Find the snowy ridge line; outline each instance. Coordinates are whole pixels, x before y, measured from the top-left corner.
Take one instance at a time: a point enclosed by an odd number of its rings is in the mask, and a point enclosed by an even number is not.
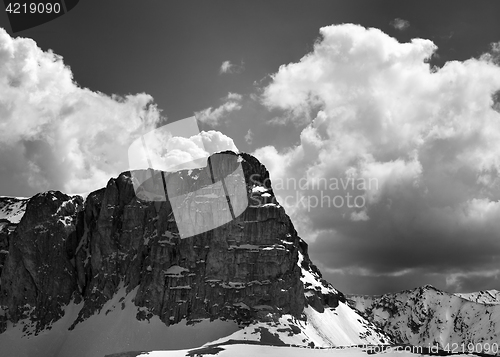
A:
[[[46,195],[52,192],[57,192],[53,190],[48,190],[29,197],[4,196],[0,195],[0,219],[5,219],[12,223],[17,224],[20,222],[26,211],[27,205],[29,200],[33,197],[37,195]],[[77,196],[82,197],[85,203],[86,199],[91,192],[85,192],[87,193],[69,194],[71,199],[63,202],[58,211],[65,206],[67,202],[71,201]],[[65,221],[61,223],[66,224]]]
[[[488,290],[469,293],[455,293],[454,295],[473,302],[485,304],[500,304],[500,291],[493,289],[492,290]]]
[[[307,270],[302,267],[302,264],[304,260],[303,254],[299,251],[299,258],[297,264],[301,269],[301,280],[304,286],[304,291],[312,290],[319,291],[323,294],[338,294],[338,291],[329,283],[323,284],[324,280],[319,277],[317,273],[314,272],[310,269]]]
[[[376,297],[353,295],[348,295],[347,299],[350,306],[356,309],[363,316],[373,323],[398,343],[423,346],[430,346],[437,345],[443,348],[451,345],[474,344],[491,345],[500,341],[500,304],[487,304],[468,300],[454,294],[443,292],[431,286],[427,285],[416,289],[388,294]]]
[[[12,223],[18,224],[20,221],[24,215],[29,198],[14,197],[0,196],[0,219],[5,219]]]

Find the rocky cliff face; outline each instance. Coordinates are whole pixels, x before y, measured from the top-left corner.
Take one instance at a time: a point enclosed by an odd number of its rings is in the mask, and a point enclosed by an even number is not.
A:
[[[8,255],[9,241],[25,211],[28,199],[24,198],[0,197],[0,277],[4,265]]]
[[[2,272],[0,292],[3,326],[7,320],[15,322],[20,319],[29,317],[39,330],[45,327],[47,323],[58,319],[62,313],[61,307],[69,303],[73,296],[77,286],[74,265],[74,254],[78,238],[78,213],[83,207],[83,201],[81,197],[72,198],[59,192],[52,192],[36,195],[28,202],[25,215],[13,232],[9,235],[8,254]]]
[[[83,198],[52,191],[36,195],[29,200],[24,216],[16,227],[5,223],[0,233],[0,248],[4,254],[4,264],[0,280],[0,331],[4,331],[8,324],[27,319],[34,324],[34,334],[48,327],[63,316],[63,307],[72,302],[83,304],[71,329],[98,311],[124,286],[128,292],[136,289],[134,304],[139,307],[137,319],[142,320],[157,316],[166,324],[175,324],[184,319],[232,319],[241,323],[249,323],[287,314],[300,318],[305,306],[311,305],[320,312],[326,306],[336,307],[345,297],[321,279],[321,275],[309,260],[306,243],[300,239],[285,211],[275,200],[267,170],[252,155],[228,153],[213,155],[212,177],[220,177],[241,163],[249,206],[232,221],[189,238],[181,239],[170,200],[158,202],[144,201],[136,196],[130,172],[122,173],[118,178],[109,180],[106,187],[90,194],[84,202]],[[207,174],[206,169],[180,171],[166,175],[169,182],[178,181],[181,189],[194,191],[200,188],[200,177]],[[203,200],[211,200],[210,195],[204,195]],[[307,280],[304,271],[314,278]]]

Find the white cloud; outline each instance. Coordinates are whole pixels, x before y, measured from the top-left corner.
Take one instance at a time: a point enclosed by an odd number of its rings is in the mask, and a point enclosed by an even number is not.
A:
[[[94,189],[103,185],[110,176],[115,175],[127,168],[126,147],[142,131],[152,129],[160,119],[159,111],[152,102],[152,97],[144,93],[122,97],[110,96],[79,87],[73,80],[73,75],[70,69],[64,65],[62,58],[50,51],[44,52],[30,39],[10,37],[4,30],[0,28],[0,137],[1,165],[4,169],[1,173],[2,189],[6,193],[32,194],[39,190],[60,189],[68,192]]]
[[[278,117],[274,117],[267,121],[266,122],[267,125],[275,126],[279,126],[284,125],[288,122],[288,118],[285,116],[276,116]]]
[[[232,63],[228,60],[224,61],[223,61],[219,69],[219,73],[221,74],[225,74],[240,73],[244,71],[244,64],[243,62],[239,65]]]
[[[492,95],[500,89],[500,67],[485,58],[449,62],[436,71],[431,69],[427,61],[437,48],[430,40],[414,39],[408,43],[400,43],[377,29],[346,24],[325,27],[320,30],[322,37],[314,46],[314,50],[296,63],[282,65],[263,92],[263,102],[271,108],[283,109],[288,120],[302,121],[305,113],[316,113],[314,118],[302,131],[299,145],[280,153],[270,146],[256,150],[255,155],[270,167],[272,182],[306,178],[309,185],[300,192],[310,198],[306,205],[293,199],[286,201],[294,219],[309,220],[309,224],[299,224],[298,231],[310,229],[322,232],[311,249],[322,256],[324,265],[341,269],[350,264],[381,272],[385,269],[411,269],[420,264],[448,269],[459,264],[487,269],[484,264],[500,259],[500,224],[498,220],[500,193],[500,114],[493,109]],[[373,185],[321,190],[312,186],[313,180],[334,178],[367,183],[373,180]],[[412,251],[421,256],[420,263],[412,259],[403,260],[384,258],[390,254],[404,255]],[[348,206],[347,194],[365,203],[362,207]],[[335,208],[326,198],[343,197],[344,205]],[[275,192],[282,197],[292,196],[294,190],[286,187]],[[451,241],[460,258],[450,257],[447,248]],[[470,236],[477,240],[474,250],[469,249]],[[315,206],[315,199],[323,197],[323,201]],[[343,261],[342,254],[351,258],[350,262]],[[425,256],[425,248],[434,250]]]
[[[2,194],[28,196],[47,189],[55,189],[70,193],[90,191],[105,186],[109,178],[129,169],[127,153],[129,145],[142,134],[154,129],[160,124],[161,116],[151,96],[143,93],[124,96],[110,96],[79,87],[74,81],[72,72],[63,62],[62,58],[50,51],[44,52],[30,39],[10,37],[4,30],[0,29],[0,176]],[[235,149],[232,140],[217,132],[209,131],[192,138],[194,142],[203,141],[207,150]]]
[[[232,65],[230,61],[224,61],[221,66],[220,69],[220,73],[226,73],[230,72]]]
[[[238,94],[239,93],[235,93],[229,92],[226,98],[228,100],[240,101],[242,99],[242,95]]]
[[[239,152],[232,139],[217,131],[202,131],[198,134],[187,137],[181,136],[170,136],[166,137],[162,134],[160,129],[151,133],[147,138],[148,154],[149,158],[154,169],[164,170],[168,171],[188,168],[203,167],[206,165],[206,158],[213,153],[229,150]],[[150,167],[148,162],[146,166],[134,167],[136,169],[144,169]]]
[[[240,110],[242,108],[240,102],[243,97],[239,94],[230,92],[223,100],[225,101],[223,104],[216,108],[210,107],[203,110],[195,113],[196,119],[202,122],[212,126],[216,126],[231,112]]]
[[[400,18],[396,18],[390,22],[390,25],[394,27],[396,29],[402,31],[407,29],[410,25],[409,21]]]
[[[490,51],[482,55],[481,58],[483,60],[492,62],[498,65],[500,65],[500,41],[498,42],[494,42],[490,44]]]
[[[253,141],[253,133],[251,129],[248,129],[248,130],[244,138],[247,143],[247,144],[251,145]]]
[[[238,152],[238,150],[234,143],[232,139],[218,131],[211,130],[209,131],[203,131],[199,134],[190,138],[190,140],[197,144],[200,147],[204,147],[208,155],[218,152],[229,150],[236,152]]]

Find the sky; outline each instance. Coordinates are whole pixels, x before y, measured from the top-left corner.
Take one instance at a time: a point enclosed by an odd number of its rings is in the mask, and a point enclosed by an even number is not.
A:
[[[328,281],[344,293],[379,294],[430,284],[449,292],[500,289],[500,21],[500,1],[417,1],[355,0],[343,1],[251,0],[171,1],[85,0],[68,13],[48,23],[13,34],[4,11],[0,17],[0,195],[29,196],[51,188],[74,194],[104,187],[108,179],[127,169],[126,149],[141,133],[195,115],[202,132],[189,142],[178,143],[177,152],[188,155],[202,147],[209,153],[229,149],[252,153],[267,166],[278,202],[284,206],[301,237],[309,244],[310,255]]]

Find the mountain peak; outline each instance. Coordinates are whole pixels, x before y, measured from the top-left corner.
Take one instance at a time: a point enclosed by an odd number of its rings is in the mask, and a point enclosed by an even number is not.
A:
[[[115,332],[117,322],[126,332],[129,349],[144,349],[144,343],[152,333],[147,326],[157,325],[157,333],[182,325],[195,325],[204,321],[226,321],[238,326],[259,326],[277,334],[285,328],[296,343],[306,345],[320,341],[329,345],[375,343],[388,340],[346,304],[344,296],[323,279],[320,272],[309,259],[307,245],[297,234],[290,219],[274,196],[267,169],[252,155],[225,152],[211,155],[209,168],[182,170],[166,174],[150,170],[127,171],[109,180],[105,188],[90,193],[84,202],[80,196],[69,196],[56,190],[36,195],[29,200],[22,220],[6,236],[8,247],[0,285],[0,332],[16,328],[21,339],[29,337],[36,348],[43,348],[35,342],[53,331],[58,341],[82,340],[95,352],[111,340],[119,343],[121,336]],[[244,199],[250,203],[243,211],[234,213],[234,218],[188,237],[182,237],[178,217],[210,222],[214,215],[238,204],[230,194],[235,181],[243,182]],[[134,174],[164,177],[165,185],[174,184],[176,190],[167,192],[161,201],[150,201],[139,198],[134,185]],[[332,335],[322,320],[327,320],[335,329],[352,331],[349,335]],[[222,198],[209,190],[221,180],[226,184]],[[111,335],[104,332],[95,335],[96,326],[109,326]],[[42,357],[54,357],[58,352],[36,353]],[[159,340],[159,348],[168,348],[164,338]],[[0,346],[3,340],[8,335],[0,333]]]
[[[425,284],[425,285],[419,288],[416,288],[423,291],[437,291],[442,292],[442,291],[436,288],[432,285],[428,284]]]

